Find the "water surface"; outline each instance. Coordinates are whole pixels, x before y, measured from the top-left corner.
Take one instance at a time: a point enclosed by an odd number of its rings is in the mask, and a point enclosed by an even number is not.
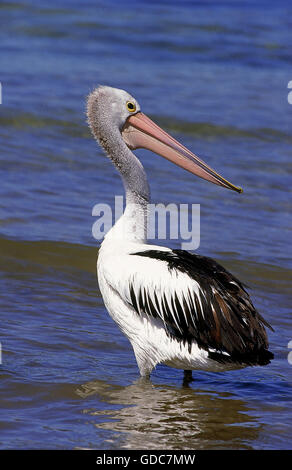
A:
[[[1,344],[2,348],[0,438],[1,448],[196,449],[284,449],[291,447],[291,365],[287,362],[288,343],[291,339],[291,203],[292,109],[287,100],[287,85],[291,78],[291,6],[289,2],[176,2],[52,1],[48,4],[32,1],[1,2],[0,58],[3,101],[0,107],[0,216]],[[149,384],[140,380],[132,349],[106,312],[97,285],[95,269],[99,243],[92,236],[92,207],[99,202],[114,204],[114,195],[124,194],[119,177],[90,136],[85,118],[85,97],[99,83],[126,89],[138,99],[144,112],[223,174],[227,179],[244,188],[244,194],[239,195],[202,181],[146,151],[137,152],[149,174],[153,202],[201,204],[201,243],[198,252],[215,258],[250,286],[254,304],[276,331],[268,334],[275,359],[269,366],[219,374],[198,372],[189,388],[182,387],[182,372],[162,366],[157,367]],[[181,241],[167,240],[168,246],[179,247]]]

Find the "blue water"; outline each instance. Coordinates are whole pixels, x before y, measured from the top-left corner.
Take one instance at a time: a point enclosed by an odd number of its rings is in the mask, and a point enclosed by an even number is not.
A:
[[[292,63],[291,46],[292,8],[289,2],[252,2],[92,1],[54,0],[49,2],[26,1],[2,2],[0,6],[0,80],[2,84],[2,103],[0,107],[0,208],[1,344],[2,348],[0,438],[1,448],[198,449],[282,449],[291,447],[291,366],[288,361],[288,343],[291,339],[291,204],[292,108],[287,99]],[[138,99],[143,111],[232,182],[244,188],[243,194],[239,195],[207,183],[146,151],[137,151],[149,176],[153,202],[201,204],[201,242],[198,252],[215,258],[250,286],[253,303],[276,331],[269,333],[270,347],[276,358],[269,366],[219,374],[198,372],[189,388],[182,387],[182,371],[160,366],[155,370],[150,383],[141,383],[131,347],[107,314],[98,289],[95,270],[99,243],[92,236],[92,208],[98,202],[114,204],[114,196],[124,194],[119,176],[97,146],[87,127],[85,112],[86,95],[99,83],[125,89]],[[169,246],[180,247],[180,240],[166,240]]]

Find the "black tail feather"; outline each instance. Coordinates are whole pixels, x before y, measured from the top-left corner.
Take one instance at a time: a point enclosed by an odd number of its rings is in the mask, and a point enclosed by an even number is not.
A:
[[[218,352],[209,352],[208,357],[221,363],[237,363],[243,365],[257,366],[255,365],[263,366],[269,364],[274,357],[273,353],[266,349],[260,349],[260,350],[243,354],[236,354],[228,355]]]

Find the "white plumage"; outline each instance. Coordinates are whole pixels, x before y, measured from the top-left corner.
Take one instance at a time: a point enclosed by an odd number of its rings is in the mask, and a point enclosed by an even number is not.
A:
[[[185,274],[179,272],[171,273],[165,262],[145,257],[134,256],[130,254],[151,249],[171,252],[170,249],[156,246],[122,242],[116,245],[117,250],[112,251],[112,244],[105,240],[99,250],[97,269],[99,284],[105,305],[112,318],[116,322],[132,344],[141,375],[149,375],[154,367],[160,363],[173,367],[186,370],[193,369],[200,369],[212,371],[219,371],[243,367],[238,364],[223,364],[208,358],[208,352],[202,349],[193,341],[190,349],[187,343],[176,339],[167,334],[164,321],[159,318],[154,318],[142,311],[137,312],[132,305],[130,290],[131,285],[138,293],[141,287],[146,289],[148,294],[155,304],[158,310],[163,311],[163,295],[170,299],[175,291],[180,299],[188,297],[187,291],[192,292],[197,296],[199,289],[199,285]],[[176,317],[176,313],[173,309],[173,317],[179,329],[180,319]]]

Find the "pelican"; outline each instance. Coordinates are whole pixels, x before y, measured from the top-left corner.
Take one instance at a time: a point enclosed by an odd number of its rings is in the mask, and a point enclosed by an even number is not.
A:
[[[267,365],[274,356],[268,349],[268,341],[265,327],[272,328],[256,310],[243,284],[213,259],[181,250],[147,244],[147,211],[150,198],[150,192],[144,168],[132,150],[143,148],[150,150],[198,176],[213,183],[240,193],[242,189],[232,184],[216,172],[189,150],[164,131],[142,112],[136,99],[124,90],[99,85],[88,97],[87,106],[88,123],[94,136],[121,175],[126,195],[126,206],[123,214],[106,235],[100,247],[97,264],[97,273],[100,290],[107,310],[132,345],[141,376],[148,377],[158,363],[184,370],[184,377],[192,381],[192,370],[223,371],[257,365]]]

